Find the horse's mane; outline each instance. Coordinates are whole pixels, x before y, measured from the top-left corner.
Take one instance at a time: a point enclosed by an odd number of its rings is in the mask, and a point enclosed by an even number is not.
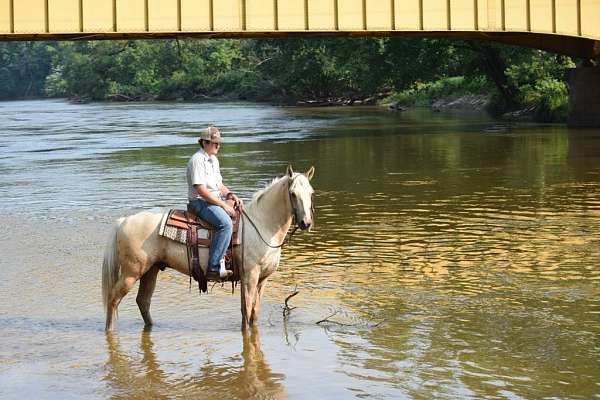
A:
[[[285,175],[280,177],[276,177],[262,189],[257,192],[253,195],[252,202],[258,202],[262,196],[274,186],[283,180],[287,175]]]

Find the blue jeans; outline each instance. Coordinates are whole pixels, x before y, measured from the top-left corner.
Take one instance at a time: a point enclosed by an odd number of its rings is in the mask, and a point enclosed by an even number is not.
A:
[[[219,272],[220,261],[224,256],[230,242],[233,229],[231,217],[226,213],[224,209],[219,206],[209,203],[202,199],[197,199],[190,202],[190,209],[196,214],[213,225],[215,230],[209,249],[208,270],[212,272]]]

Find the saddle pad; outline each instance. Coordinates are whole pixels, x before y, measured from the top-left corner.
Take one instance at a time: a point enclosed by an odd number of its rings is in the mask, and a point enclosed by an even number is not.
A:
[[[159,235],[183,244],[187,244],[187,232],[189,224],[188,223],[183,210],[176,210],[172,209],[165,213],[162,218],[159,228]],[[206,222],[198,222],[198,220],[191,220],[190,218],[189,223],[198,226],[197,233],[199,247],[209,247],[212,239],[212,229],[205,227]],[[238,221],[234,221],[235,225],[231,240],[233,245],[239,245],[241,242],[238,236],[238,229],[239,225]]]
[[[187,244],[187,224],[173,223],[173,220],[169,218],[172,210],[164,214],[161,220],[158,235],[162,236],[183,244]],[[209,247],[210,241],[210,230],[198,226],[197,232],[199,245],[205,247]]]

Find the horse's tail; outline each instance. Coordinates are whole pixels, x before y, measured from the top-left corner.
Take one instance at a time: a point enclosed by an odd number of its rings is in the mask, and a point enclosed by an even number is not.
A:
[[[118,231],[124,219],[125,218],[120,218],[113,224],[113,229],[105,250],[102,269],[102,291],[103,303],[105,311],[108,312],[108,306],[113,289],[119,278],[120,272],[120,265],[118,255],[118,248],[117,239]]]

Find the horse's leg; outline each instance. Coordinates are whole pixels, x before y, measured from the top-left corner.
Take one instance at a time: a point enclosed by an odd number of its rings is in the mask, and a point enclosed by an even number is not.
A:
[[[257,288],[257,292],[256,297],[254,301],[254,305],[252,309],[252,313],[250,317],[250,324],[251,326],[257,323],[259,316],[262,297],[266,285],[267,277],[258,282]]]
[[[122,299],[130,290],[135,284],[137,277],[129,276],[122,276],[117,283],[111,295],[110,302],[109,300],[108,305],[106,319],[106,325],[105,327],[106,331],[111,331],[113,323],[113,317]]]
[[[242,279],[241,290],[241,301],[242,323],[241,329],[245,331],[251,323],[250,322],[257,295],[258,275],[258,271],[254,273],[250,273]]]
[[[152,266],[141,278],[136,301],[146,326],[150,326],[153,324],[150,312],[151,297],[152,297],[154,291],[159,270],[158,266]]]

